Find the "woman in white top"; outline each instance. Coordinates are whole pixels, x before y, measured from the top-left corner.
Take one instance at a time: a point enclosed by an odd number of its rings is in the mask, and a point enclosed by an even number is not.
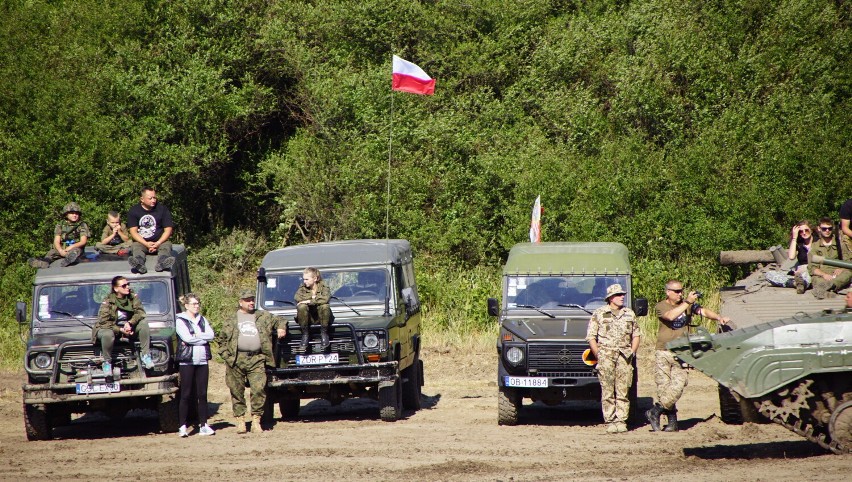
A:
[[[200,314],[200,299],[195,293],[189,293],[180,297],[180,302],[184,305],[185,311],[177,315],[176,330],[178,337],[178,347],[177,358],[180,373],[179,434],[182,438],[188,436],[188,430],[186,426],[189,406],[194,386],[197,399],[199,430],[199,435],[214,435],[214,431],[207,423],[207,393],[209,373],[208,361],[211,357],[209,343],[214,337],[214,331],[208,320]]]

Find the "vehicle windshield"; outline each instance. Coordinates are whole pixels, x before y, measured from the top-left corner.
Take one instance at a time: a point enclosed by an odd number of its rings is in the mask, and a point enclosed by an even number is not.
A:
[[[347,269],[333,269],[321,270],[321,278],[329,288],[332,296],[336,297],[348,304],[384,303],[387,291],[388,270],[382,268],[351,268]],[[268,275],[264,292],[263,301],[264,308],[280,308],[293,307],[295,294],[302,282],[302,272]],[[330,304],[341,304],[336,300],[332,299]]]
[[[37,305],[37,315],[40,320],[50,320],[74,318],[93,318],[97,317],[100,306],[110,291],[110,282],[101,283],[66,285],[51,285],[41,287],[38,292]],[[147,314],[164,314],[169,312],[169,295],[166,283],[159,281],[131,281],[131,290],[139,296]]]
[[[626,276],[613,276],[607,277],[597,276],[507,276],[505,299],[507,309],[519,308],[523,306],[533,306],[539,308],[555,308],[567,305],[576,305],[587,310],[592,310],[604,305],[607,287],[617,283],[624,287],[628,286]]]

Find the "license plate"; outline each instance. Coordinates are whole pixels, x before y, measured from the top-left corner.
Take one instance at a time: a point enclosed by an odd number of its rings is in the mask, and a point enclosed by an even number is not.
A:
[[[549,378],[540,377],[520,377],[504,376],[504,386],[509,387],[538,388],[544,388],[548,387]]]
[[[322,354],[300,355],[296,355],[296,365],[315,365],[326,364],[339,363],[339,357],[337,353],[331,353],[329,354]]]
[[[120,382],[114,382],[112,383],[95,383],[97,384],[79,383],[76,384],[76,394],[90,394],[111,393],[120,392]]]

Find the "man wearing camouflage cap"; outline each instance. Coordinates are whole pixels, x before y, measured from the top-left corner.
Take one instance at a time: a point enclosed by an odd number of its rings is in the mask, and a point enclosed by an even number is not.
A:
[[[81,218],[81,208],[76,202],[70,202],[64,206],[62,213],[63,220],[55,226],[53,246],[43,258],[30,258],[27,262],[34,268],[47,268],[53,260],[62,259],[61,266],[66,267],[76,262],[82,254],[90,233],[88,225]]]
[[[255,309],[255,291],[248,289],[240,292],[239,307],[234,316],[225,320],[217,335],[219,353],[226,365],[226,384],[230,390],[234,420],[238,433],[246,433],[245,414],[247,409],[245,397],[245,385],[247,380],[251,393],[251,432],[257,433],[262,431],[261,422],[266,399],[266,365],[275,365],[272,349],[272,333],[274,329],[279,339],[286,336],[286,320],[282,317],[273,315],[267,311]]]
[[[631,309],[624,306],[626,292],[619,283],[607,287],[606,298],[607,304],[594,311],[589,323],[586,337],[593,355],[598,359],[597,368],[601,391],[601,403],[604,422],[608,424],[607,433],[618,433],[627,432],[627,423],[630,402],[628,396],[633,379],[633,360],[639,347],[640,335],[635,314]]]

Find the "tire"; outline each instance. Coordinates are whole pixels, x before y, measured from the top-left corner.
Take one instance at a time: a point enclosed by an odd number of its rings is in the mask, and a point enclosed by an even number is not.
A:
[[[503,425],[512,426],[517,425],[519,418],[519,414],[522,403],[522,400],[515,389],[500,386],[498,393],[498,425]]]
[[[24,404],[23,408],[25,428],[27,439],[31,441],[42,440],[48,440],[52,439],[52,430],[46,406],[42,405]]]
[[[167,433],[177,432],[179,425],[179,398],[165,395],[160,397],[160,399],[157,405],[159,420],[159,427],[162,432]]]
[[[379,395],[380,415],[381,420],[388,422],[393,422],[399,420],[402,414],[402,380],[398,378],[394,383],[384,386],[380,385],[378,395]]]
[[[299,415],[300,409],[300,399],[285,399],[279,402],[279,409],[282,415],[282,419],[286,421],[293,421],[297,420]]]
[[[421,388],[422,384],[421,379],[422,367],[422,363],[419,358],[415,358],[415,362],[409,367],[402,371],[402,376],[404,380],[402,391],[402,404],[405,409],[415,411],[421,409]]]

